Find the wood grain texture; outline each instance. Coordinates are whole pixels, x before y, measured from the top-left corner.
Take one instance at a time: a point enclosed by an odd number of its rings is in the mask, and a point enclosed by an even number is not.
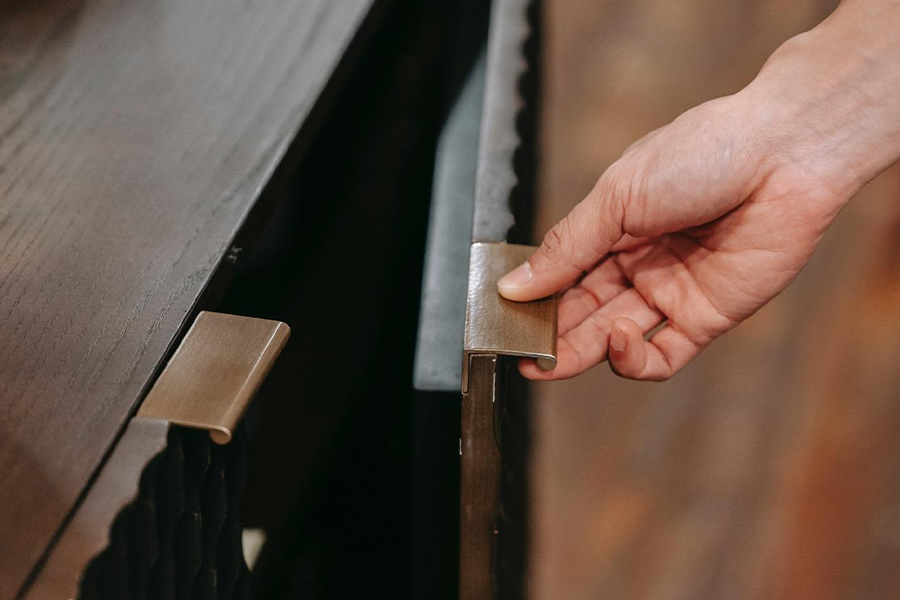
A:
[[[900,595],[900,392],[900,202],[900,170],[895,166],[864,189],[839,217],[805,271],[772,303],[712,346],[672,380],[661,384],[628,382],[614,376],[605,365],[571,381],[536,386],[532,598],[696,600],[703,599],[881,600]],[[719,2],[712,0],[577,1],[548,3],[546,111],[542,147],[545,164],[538,231],[545,231],[591,189],[600,173],[634,140],[704,100],[736,91],[749,81],[779,43],[821,20],[837,3],[829,0]]]
[[[237,0],[37,0],[5,3],[0,12],[0,315],[0,549],[0,600],[14,596],[133,409],[258,198],[268,194],[285,161],[310,134],[315,105],[370,11],[372,0],[280,0],[261,2]]]

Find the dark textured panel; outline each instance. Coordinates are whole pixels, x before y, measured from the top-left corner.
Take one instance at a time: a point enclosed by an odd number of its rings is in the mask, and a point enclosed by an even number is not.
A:
[[[113,520],[124,507],[132,507],[140,517],[138,521],[145,526],[153,512],[164,514],[173,501],[180,507],[183,503],[181,496],[152,506],[136,503],[141,491],[149,486],[148,478],[155,477],[155,469],[144,470],[169,446],[169,423],[160,419],[132,419],[98,477],[91,485],[88,494],[81,502],[75,514],[68,520],[63,532],[39,570],[24,596],[25,600],[40,600],[72,597],[76,594],[78,581],[85,566],[94,557],[108,547],[111,538],[123,536],[122,523],[113,528]],[[157,552],[158,544],[148,548],[151,554]],[[178,457],[174,449],[166,457]],[[109,585],[117,585],[114,578]],[[129,565],[121,565],[121,571]]]
[[[503,369],[498,376],[505,371],[510,378],[506,394],[500,396],[495,417],[498,421],[496,427],[501,462],[499,492],[499,520],[496,564],[498,585],[500,598],[514,600],[524,598],[527,592],[529,544],[529,485],[530,407],[526,388],[521,378],[508,372],[514,369]]]
[[[112,527],[109,546],[86,567],[78,599],[115,600],[227,600],[249,598],[247,570],[242,551],[239,515],[240,498],[246,478],[246,441],[243,426],[236,429],[234,442],[226,446],[212,445],[206,432],[173,428],[169,435],[167,449],[153,459],[142,472],[139,496],[115,517]]]
[[[201,487],[197,482],[202,482],[210,463],[210,446],[208,440],[199,440],[185,448],[184,479],[184,506],[183,513],[176,526],[175,547],[174,552],[176,564],[177,598],[181,600],[190,600],[194,582],[201,567],[202,560],[203,526],[201,500]]]
[[[342,77],[340,65],[376,0],[191,0],[38,0],[6,2],[0,9],[0,255],[2,282],[0,289],[0,390],[0,541],[0,600],[15,596],[113,442],[204,291],[212,293],[223,283],[212,276],[244,223],[261,212],[293,170],[326,106],[322,101]]]
[[[156,559],[151,568],[148,587],[148,598],[172,599],[177,597],[177,575],[175,545],[176,533],[185,508],[186,489],[185,480],[177,477],[168,479],[170,484],[156,487],[154,496],[157,508],[159,549]],[[185,468],[185,455],[181,435],[174,435],[169,437],[169,442],[160,469],[165,472],[183,472]]]

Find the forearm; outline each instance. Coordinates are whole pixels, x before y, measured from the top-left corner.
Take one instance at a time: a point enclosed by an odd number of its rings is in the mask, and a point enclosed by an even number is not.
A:
[[[847,199],[875,176],[900,158],[900,0],[845,0],[833,14],[815,29],[791,39],[775,52],[754,81],[736,96],[758,116],[759,140],[775,160],[787,160],[808,171],[839,198]]]

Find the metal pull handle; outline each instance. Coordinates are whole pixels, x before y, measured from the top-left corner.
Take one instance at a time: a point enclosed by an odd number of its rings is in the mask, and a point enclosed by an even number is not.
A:
[[[462,385],[460,537],[460,598],[467,600],[491,600],[497,593],[494,576],[501,459],[495,436],[495,403],[503,397],[503,381],[502,356],[533,357],[542,368],[552,368],[556,362],[557,320],[557,300],[556,296],[526,303],[515,303],[500,297],[497,291],[497,281],[507,272],[527,259],[536,248],[502,243],[474,243],[471,247]]]
[[[221,444],[228,443],[236,426],[286,343],[291,329],[282,322],[204,311],[200,313],[141,406],[136,417],[160,419],[185,427],[209,430],[212,441]]]
[[[467,394],[472,357],[483,355],[503,355],[536,358],[539,366],[547,370],[552,369],[556,363],[557,329],[557,297],[553,296],[528,303],[512,302],[501,297],[497,291],[497,283],[502,276],[525,261],[537,248],[530,246],[501,243],[486,243],[476,242],[471,245],[464,347],[465,351],[462,381],[462,392]]]

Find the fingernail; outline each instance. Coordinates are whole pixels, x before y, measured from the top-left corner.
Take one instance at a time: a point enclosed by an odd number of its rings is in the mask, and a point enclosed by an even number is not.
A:
[[[526,262],[504,276],[498,282],[498,288],[502,291],[509,291],[524,286],[533,278],[533,274],[530,263]]]
[[[610,337],[610,345],[615,351],[621,352],[625,350],[627,343],[627,337],[624,331],[616,326],[613,326]]]

